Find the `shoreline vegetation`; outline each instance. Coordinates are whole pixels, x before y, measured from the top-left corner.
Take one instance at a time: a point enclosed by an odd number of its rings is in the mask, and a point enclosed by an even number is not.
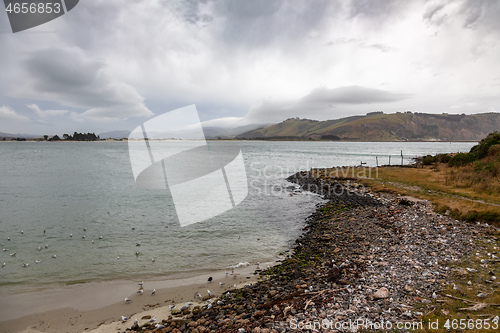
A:
[[[143,302],[140,311],[125,308],[131,304],[120,304],[127,319],[120,321],[119,317],[87,325],[84,331],[101,332],[239,332],[264,333],[318,331],[328,332],[347,331],[400,331],[443,332],[460,329],[462,321],[469,332],[494,332],[499,328],[500,304],[499,282],[500,268],[500,227],[497,213],[500,208],[500,194],[494,190],[462,181],[467,177],[490,175],[485,181],[492,184],[497,176],[499,143],[495,143],[497,133],[493,133],[468,153],[476,156],[452,157],[446,162],[439,157],[431,157],[431,164],[422,162],[410,167],[380,167],[373,178],[365,177],[368,168],[358,167],[353,177],[339,174],[339,168],[315,169],[294,174],[287,179],[303,189],[321,195],[329,202],[318,206],[317,211],[307,219],[303,234],[295,243],[288,256],[277,265],[269,268],[257,267],[256,274],[258,281],[239,288],[228,288],[217,297],[187,298],[193,303],[181,311],[169,311],[168,303],[148,304]],[[55,332],[41,316],[39,330]],[[448,165],[453,158],[468,161],[459,165]],[[78,314],[72,319],[74,328],[78,328]],[[66,332],[80,331],[67,326]],[[36,327],[25,332],[39,332]],[[463,178],[451,178],[459,173]],[[157,320],[149,322],[154,315]]]

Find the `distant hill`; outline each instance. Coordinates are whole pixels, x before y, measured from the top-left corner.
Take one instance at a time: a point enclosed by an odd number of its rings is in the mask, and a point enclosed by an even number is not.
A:
[[[129,135],[131,131],[125,130],[119,130],[115,131],[111,131],[98,134],[101,139],[109,139],[109,138],[118,140],[124,138],[128,138]]]
[[[7,140],[18,138],[27,138],[25,139],[39,137],[42,135],[23,134],[15,134],[0,132],[0,140],[3,140],[4,138]]]
[[[225,128],[215,127],[203,127],[203,129],[206,139],[214,139],[221,138],[225,139],[230,138],[234,138],[236,135],[257,129],[263,128],[272,125],[270,124],[253,124],[249,125],[241,126],[234,128],[228,128],[230,129]]]
[[[320,121],[305,119],[292,118],[271,126],[246,132],[236,136],[237,139],[257,139],[268,140],[273,139],[294,140],[341,140],[364,141],[479,141],[490,133],[500,129],[500,113],[488,113],[469,115],[435,114],[415,113],[409,112],[390,114],[385,114],[381,112],[373,112],[363,116],[355,116],[333,120]]]

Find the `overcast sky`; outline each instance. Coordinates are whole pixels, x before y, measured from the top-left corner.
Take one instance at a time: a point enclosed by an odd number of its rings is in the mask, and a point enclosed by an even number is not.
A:
[[[253,123],[274,123],[292,117],[326,120],[381,110],[388,113],[407,110],[431,113],[480,113],[500,110],[500,0],[445,1],[371,0],[347,1],[173,1],[83,0],[69,13],[39,27],[13,34],[5,11],[0,12],[0,132],[44,134],[59,134],[76,131],[102,132],[122,129],[131,130],[152,117],[194,103],[206,126],[238,126]]]

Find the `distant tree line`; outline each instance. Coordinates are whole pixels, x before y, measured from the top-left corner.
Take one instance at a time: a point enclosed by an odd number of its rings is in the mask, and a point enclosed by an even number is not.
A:
[[[50,139],[48,135],[44,135],[44,139],[50,141],[63,141],[61,140],[68,141],[96,141],[100,140],[100,137],[94,133],[82,133],[74,132],[74,135],[64,134],[62,139],[57,135],[52,136]]]

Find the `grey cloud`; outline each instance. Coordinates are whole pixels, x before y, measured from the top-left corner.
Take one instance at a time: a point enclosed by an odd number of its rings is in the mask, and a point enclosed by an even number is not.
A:
[[[488,30],[500,30],[500,1],[494,0],[465,0],[459,12],[464,15],[464,27],[472,29],[480,28],[484,28]]]
[[[332,46],[341,45],[352,44],[361,48],[374,49],[384,52],[394,51],[395,49],[392,47],[388,45],[381,43],[366,43],[364,40],[352,38],[347,39],[345,38],[340,38],[329,42],[325,44],[328,46]]]
[[[70,107],[88,109],[81,115],[91,117],[95,119],[117,119],[134,117],[150,116],[154,114],[144,106],[142,97],[131,86],[112,77],[106,73],[106,67],[104,62],[90,58],[77,49],[52,48],[33,52],[23,63],[24,69],[28,73],[26,85],[16,90],[15,94],[20,97],[33,98],[43,100],[53,100]]]
[[[400,101],[411,97],[411,95],[357,86],[346,86],[333,89],[321,88],[315,89],[307,95],[297,100],[289,101],[264,101],[252,107],[245,117],[245,123],[263,123],[267,122],[280,121],[287,118],[307,114],[315,119],[324,118],[332,119],[336,117],[331,112],[356,112],[360,111],[365,113],[371,110],[374,105],[377,109],[385,104]]]
[[[446,4],[436,4],[428,7],[424,13],[423,16],[424,21],[426,21],[432,24],[439,25],[441,25],[444,21],[446,19],[447,15],[443,10],[445,8]]]
[[[19,114],[15,112],[15,110],[8,106],[2,105],[4,106],[0,106],[0,119],[4,120],[5,121],[16,121],[25,122],[30,120],[28,117],[20,115]]]
[[[39,106],[36,104],[28,104],[30,105],[26,105],[29,109],[33,110],[38,116],[44,118],[44,117],[53,116],[60,116],[68,113],[68,110],[44,110],[46,111],[41,110]]]
[[[248,48],[263,47],[267,45],[271,45],[280,47],[309,36],[317,28],[321,26],[327,20],[335,19],[336,9],[339,5],[337,2],[324,0],[316,1],[312,4],[302,1],[279,1],[257,0],[255,1],[218,1],[213,3],[211,16],[223,19],[218,21],[219,27],[213,31],[222,43]],[[202,19],[200,7],[188,3],[189,13],[186,20],[197,20]]]
[[[381,103],[396,102],[410,97],[410,95],[406,94],[395,93],[387,91],[357,86],[347,86],[333,89],[319,88],[314,90],[308,95],[300,99],[301,103],[324,104],[362,104]]]
[[[349,1],[349,13],[352,18],[358,16],[363,16],[371,19],[384,20],[408,5],[409,1],[405,0],[356,0],[354,1]]]

